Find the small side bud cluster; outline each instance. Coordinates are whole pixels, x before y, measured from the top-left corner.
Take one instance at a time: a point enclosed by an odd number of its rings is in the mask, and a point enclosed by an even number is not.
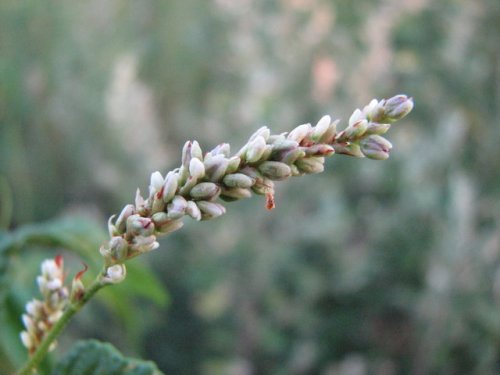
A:
[[[348,127],[341,132],[335,137],[334,146],[336,153],[359,157],[367,157],[376,160],[384,160],[388,158],[392,145],[389,141],[381,136],[389,130],[392,123],[406,116],[413,108],[413,100],[404,95],[397,95],[389,99],[379,101],[374,99],[366,106],[362,110],[356,109],[350,117]]]
[[[180,229],[183,225],[183,218],[187,216],[197,221],[215,218],[224,214],[226,209],[219,200],[228,202],[248,198],[254,194],[266,196],[266,208],[275,208],[274,183],[296,176],[323,172],[325,158],[336,153],[379,160],[386,159],[392,146],[382,135],[387,132],[393,122],[400,119],[410,112],[413,106],[412,99],[401,94],[387,100],[373,100],[362,110],[357,109],[352,115],[346,129],[337,133],[337,121],[332,121],[331,116],[323,116],[315,126],[308,124],[300,125],[288,133],[273,135],[266,126],[259,128],[235,155],[231,156],[229,144],[223,143],[204,153],[197,141],[187,141],[183,147],[180,166],[164,176],[158,171],[151,175],[148,198],[144,198],[138,189],[134,203],[124,207],[118,217],[112,216],[108,223],[110,238],[100,249],[107,268],[103,280],[110,283],[122,282],[126,274],[124,261],[158,248],[157,237]]]
[[[49,259],[42,262],[41,269],[41,275],[37,277],[37,281],[43,300],[34,299],[26,304],[26,313],[21,316],[26,330],[21,332],[20,336],[23,344],[28,350],[31,355],[34,352],[52,326],[60,319],[67,304],[69,299],[69,294],[68,290],[64,285],[64,278],[63,261],[62,257],[58,256],[54,259]],[[51,351],[55,346],[54,344]]]
[[[42,341],[53,326],[61,317],[69,302],[78,302],[83,296],[85,292],[85,288],[81,280],[82,275],[87,271],[87,266],[82,270],[76,274],[72,281],[71,290],[70,294],[68,289],[64,284],[65,275],[63,257],[57,256],[53,259],[48,259],[43,261],[41,265],[41,275],[37,277],[37,283],[40,291],[43,297],[43,300],[34,299],[26,304],[26,313],[21,316],[26,329],[20,333],[20,337],[23,344],[28,350],[30,355],[34,353]],[[56,345],[55,340],[49,350],[53,350]]]

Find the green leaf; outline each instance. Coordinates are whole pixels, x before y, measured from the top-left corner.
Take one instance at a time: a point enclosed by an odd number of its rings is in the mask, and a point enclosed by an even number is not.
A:
[[[125,357],[114,347],[110,344],[100,342],[95,340],[79,341],[62,359],[54,368],[52,375],[152,375],[163,374],[153,362],[134,359]]]
[[[168,301],[168,294],[165,287],[150,267],[144,263],[139,261],[131,261],[126,264],[127,270],[127,275],[126,282],[117,285],[117,289],[124,289],[124,292],[130,295],[143,297],[153,302],[162,307],[166,305]]]
[[[103,288],[97,295],[97,299],[108,307],[112,312],[124,325],[127,336],[127,340],[134,345],[139,345],[141,331],[146,328],[144,320],[141,318],[144,313],[141,303],[137,303],[137,297],[142,297],[153,302],[159,306],[163,307],[168,303],[169,297],[167,290],[148,265],[137,259],[126,264],[127,270],[127,277],[125,281],[110,288]]]
[[[103,229],[85,217],[73,216],[60,218],[42,223],[25,225],[4,237],[0,243],[0,252],[10,251],[15,253],[27,245],[40,245],[50,247],[62,247],[67,250],[72,251],[87,259],[92,258],[97,258],[98,251],[96,250],[105,237]]]

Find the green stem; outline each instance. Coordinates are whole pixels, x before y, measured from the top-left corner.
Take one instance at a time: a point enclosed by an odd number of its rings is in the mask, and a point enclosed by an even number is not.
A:
[[[76,302],[70,303],[59,320],[53,325],[51,329],[42,341],[33,355],[30,357],[28,362],[18,371],[17,375],[32,375],[37,367],[46,355],[51,345],[60,334],[70,320],[100,289],[109,284],[102,282],[102,275],[106,272],[103,270],[88,288],[82,298]]]

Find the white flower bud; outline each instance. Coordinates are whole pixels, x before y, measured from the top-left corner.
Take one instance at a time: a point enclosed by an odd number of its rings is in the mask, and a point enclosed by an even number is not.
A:
[[[332,146],[324,144],[318,144],[307,147],[303,147],[302,149],[304,150],[306,156],[329,156],[335,152],[335,150]]]
[[[385,102],[384,106],[385,114],[386,118],[390,121],[395,121],[400,119],[404,117],[412,110],[414,105],[412,98],[409,98],[405,95],[396,95]]]
[[[116,284],[119,283],[125,279],[126,275],[126,268],[124,264],[117,264],[107,268],[105,276],[103,277],[103,281],[106,283]]]
[[[35,319],[38,318],[43,311],[43,306],[42,302],[35,299],[32,300],[26,304],[26,309],[27,313],[35,318]]]
[[[174,172],[169,172],[166,177],[165,179],[165,183],[163,189],[163,201],[166,203],[170,202],[173,197],[175,196],[178,186],[178,174]]]
[[[202,182],[193,187],[190,192],[191,197],[195,200],[209,200],[213,198],[220,193],[220,188],[217,184],[209,182]]]
[[[378,160],[384,160],[388,158],[392,145],[388,140],[378,135],[372,135],[360,141],[361,152],[367,157],[371,159]]]
[[[120,236],[113,236],[110,240],[106,245],[101,246],[100,251],[101,255],[112,263],[124,261],[127,257],[128,253],[128,243],[125,239]]]
[[[164,182],[164,179],[159,171],[155,171],[157,172],[152,173],[150,180],[149,193],[150,191],[150,197],[152,196],[159,191],[160,191],[163,186]]]
[[[351,143],[347,142],[347,143],[340,144],[342,143],[336,144],[334,145],[335,153],[338,154],[342,154],[357,157],[364,157],[363,153],[361,151],[360,147],[358,143]]]
[[[197,221],[200,221],[202,216],[200,209],[194,201],[188,201],[187,203],[186,212],[190,217]]]
[[[255,183],[255,179],[252,178],[242,173],[235,173],[233,174],[229,174],[224,177],[223,182],[226,186],[230,187],[249,188]]]
[[[136,212],[141,212],[145,207],[145,201],[143,197],[141,196],[140,189],[137,189],[135,199],[135,204]]]
[[[225,156],[221,154],[216,155],[205,158],[204,164],[206,173],[208,179],[215,182],[220,180],[225,174],[229,164],[229,160]]]
[[[374,135],[372,134],[380,135],[384,134],[388,131],[391,126],[390,124],[384,123],[380,123],[370,122],[367,127],[365,134],[366,135]]]
[[[181,216],[184,216],[187,205],[187,203],[186,199],[179,195],[176,195],[172,200],[172,201],[167,207],[167,213],[170,219],[179,219],[183,217]]]
[[[323,172],[324,168],[324,158],[322,157],[308,157],[310,158],[305,158],[297,160],[295,164],[300,172],[310,174],[319,173]]]
[[[310,134],[312,130],[312,126],[308,123],[309,124],[304,124],[300,125],[295,128],[288,134],[287,139],[292,140],[293,140],[299,143]]]
[[[335,136],[337,131],[337,125],[339,122],[339,120],[336,120],[330,124],[328,128],[318,140],[319,143],[330,144]]]
[[[313,129],[312,133],[311,138],[318,141],[329,128],[331,123],[331,117],[328,115],[326,115],[321,118]]]
[[[286,164],[281,162],[275,161],[266,161],[259,165],[258,170],[266,177],[272,180],[276,180],[278,181],[283,180],[291,176],[291,171],[290,167]]]
[[[61,279],[57,279],[46,280],[45,285],[45,286],[49,291],[53,291],[58,289],[62,287],[63,284],[62,283]]]
[[[42,275],[48,278],[54,278],[61,277],[62,275],[60,268],[57,266],[56,262],[52,259],[47,259],[42,262],[41,267],[41,271]]]
[[[222,205],[217,203],[205,201],[197,201],[196,203],[202,213],[202,219],[205,220],[217,217],[223,215],[226,211],[225,207]]]
[[[245,158],[247,162],[252,163],[256,162],[261,158],[264,153],[266,149],[266,140],[261,136],[257,136],[257,137],[248,143],[245,155]]]
[[[201,178],[205,175],[205,167],[203,163],[200,159],[194,158],[190,160],[189,169],[189,173],[192,178],[196,180],[200,179]]]
[[[156,237],[155,235],[145,236],[139,236],[141,235],[134,237],[133,242],[134,243],[130,246],[132,254],[136,253],[145,253],[156,249],[159,247],[159,243],[156,241]]]
[[[364,107],[363,112],[368,120],[375,122],[378,122],[383,119],[385,115],[384,113],[385,111],[383,107],[385,103],[385,100],[380,101],[380,102],[375,99],[373,99],[368,105]]]
[[[29,333],[25,331],[22,331],[20,334],[20,338],[23,344],[27,349],[32,349],[30,348],[34,347],[34,343]]]
[[[230,154],[230,145],[227,143],[223,143],[218,145],[207,154],[207,156],[209,155],[211,156],[222,155],[227,158]]]
[[[227,174],[236,172],[238,169],[241,163],[241,160],[239,156],[234,156],[228,159],[228,165],[226,171]]]
[[[267,143],[275,145],[287,139],[286,136],[287,133],[280,133],[282,134],[278,134],[272,135],[268,138]]]
[[[270,135],[270,130],[265,126],[263,126],[253,133],[249,139],[248,143],[252,143],[253,141],[259,137],[262,137],[266,142]]]
[[[302,158],[306,155],[305,151],[303,149],[297,148],[286,152],[282,154],[281,158],[281,161],[289,165],[293,164],[297,159]]]
[[[154,224],[150,218],[142,216],[135,214],[128,217],[127,222],[127,233],[132,236],[142,235],[143,236],[148,236],[154,233]]]
[[[34,332],[36,328],[36,326],[34,320],[29,315],[25,314],[22,315],[22,320],[24,325],[28,332]]]
[[[48,316],[48,322],[52,324],[56,323],[61,317],[63,314],[64,313],[60,310],[56,310]]]
[[[366,120],[365,115],[360,109],[356,109],[352,114],[349,119],[348,124],[350,126],[361,120]]]
[[[299,143],[294,140],[284,139],[274,143],[272,146],[273,150],[273,152],[280,151],[288,151],[294,149],[296,149],[299,145]]]
[[[246,198],[250,198],[252,195],[251,190],[247,188],[234,187],[232,188],[226,188],[222,189],[221,196],[221,198],[227,201],[232,201]]]
[[[342,132],[342,136],[341,139],[350,140],[361,137],[365,132],[368,126],[368,121],[365,119],[361,119],[351,124]]]
[[[196,140],[192,142],[190,153],[191,158],[203,159],[203,154],[200,146],[198,142]]]
[[[184,224],[182,220],[170,220],[162,225],[158,228],[157,229],[158,234],[164,235],[180,229]],[[155,243],[159,246],[158,242]]]
[[[126,229],[126,222],[127,218],[133,214],[135,214],[135,209],[134,205],[130,204],[129,204],[124,207],[116,220],[115,225],[116,231],[119,233],[124,233]]]

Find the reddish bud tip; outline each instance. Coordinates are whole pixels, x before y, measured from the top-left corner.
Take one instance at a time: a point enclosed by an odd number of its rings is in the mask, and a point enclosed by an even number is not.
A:
[[[82,263],[84,267],[84,269],[83,269],[76,274],[74,278],[76,280],[80,280],[83,275],[88,269],[88,265],[82,262]]]
[[[274,194],[270,192],[269,191],[266,195],[266,208],[269,210],[271,210],[275,208],[276,207],[275,204]]]
[[[63,265],[63,257],[61,255],[57,255],[54,260],[58,268],[61,268]]]

